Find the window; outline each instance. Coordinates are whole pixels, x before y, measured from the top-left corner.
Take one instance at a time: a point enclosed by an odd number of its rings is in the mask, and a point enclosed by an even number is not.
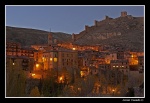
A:
[[[64,53],[62,53],[62,57],[64,57]]]

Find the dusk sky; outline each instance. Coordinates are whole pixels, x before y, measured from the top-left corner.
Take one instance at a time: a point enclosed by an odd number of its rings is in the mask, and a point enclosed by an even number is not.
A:
[[[94,25],[94,20],[100,21],[104,19],[106,15],[113,18],[116,18],[120,16],[121,11],[127,11],[129,16],[130,15],[137,17],[142,17],[145,15],[144,8],[144,6],[140,5],[139,7],[138,5],[134,6],[109,6],[96,5],[92,6],[93,5],[87,6],[80,5],[76,6],[63,5],[59,6],[57,5],[53,6],[51,5],[43,6],[39,5],[35,6],[18,6],[12,5],[10,6],[6,6],[5,20],[6,26],[20,27],[25,28],[30,28],[42,30],[46,31],[50,31],[50,27],[52,32],[62,32],[71,34],[74,33],[78,33],[84,30],[85,25],[89,25],[90,26]]]

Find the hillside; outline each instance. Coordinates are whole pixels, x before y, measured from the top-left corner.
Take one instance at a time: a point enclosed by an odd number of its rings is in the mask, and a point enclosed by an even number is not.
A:
[[[81,31],[80,33],[75,35],[76,39],[76,40],[74,43],[74,44],[87,45],[103,44],[108,45],[119,45],[126,48],[134,50],[143,51],[144,51],[144,18],[142,17],[133,17],[130,15],[131,16],[119,17],[114,19],[110,18],[112,19],[107,18],[101,21],[96,21],[96,22],[93,26],[89,27],[90,26],[85,26],[85,30]]]
[[[75,39],[73,43],[73,44],[84,45],[93,45],[100,44],[114,46],[114,45],[118,45],[120,46],[131,50],[144,51],[144,17],[134,17],[130,15],[127,15],[127,16],[115,18],[114,19],[107,16],[106,17],[104,20],[99,21],[95,21],[93,26],[85,26],[85,30],[82,31],[78,34],[73,34],[75,35]],[[13,27],[8,27],[7,25],[6,30],[6,40],[13,41],[21,43],[21,45],[26,46],[28,46],[34,44],[47,44],[47,37],[48,33],[49,32],[40,30],[23,28]],[[55,32],[52,33],[54,38],[61,42],[66,42],[71,43],[72,41],[72,35],[64,33]]]
[[[24,28],[14,27],[6,26],[6,40],[11,41],[17,42],[21,43],[22,46],[29,46],[33,44],[47,44],[48,41],[47,40],[48,33],[49,32],[40,30],[32,29]],[[69,42],[71,39],[71,35],[69,34],[57,32],[52,32],[54,39],[56,39],[60,41],[61,42]]]

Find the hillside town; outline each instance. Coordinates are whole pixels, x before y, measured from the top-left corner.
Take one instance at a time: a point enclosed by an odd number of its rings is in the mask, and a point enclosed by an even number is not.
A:
[[[59,42],[59,40],[53,38],[53,35],[50,31],[47,35],[48,44],[36,44],[26,47],[17,42],[13,42],[6,40],[6,96],[11,97],[143,97],[144,95],[144,51],[131,50],[117,45],[113,46],[109,45],[95,44],[90,45],[85,43],[76,43],[76,41],[79,37],[78,34],[72,34],[72,38],[71,42]],[[99,39],[106,39],[117,36],[122,35],[121,32],[113,32],[111,33],[101,33],[101,36],[99,36]],[[132,18],[132,16],[128,16],[126,11],[121,12],[121,17],[125,17]],[[92,30],[92,27],[85,26],[85,31],[80,34],[87,32]],[[95,26],[99,26],[98,21],[95,21]],[[106,15],[106,19],[112,19],[107,16]],[[90,43],[92,41],[85,41]]]

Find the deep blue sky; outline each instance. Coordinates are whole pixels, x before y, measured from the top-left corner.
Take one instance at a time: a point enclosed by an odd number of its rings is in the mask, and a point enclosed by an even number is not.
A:
[[[109,17],[116,18],[120,16],[120,12],[123,11],[127,11],[129,16],[130,15],[135,16],[135,17],[144,16],[144,6],[140,5],[141,6],[136,5],[136,6],[111,6],[105,6],[99,5],[95,6],[84,6],[80,5],[76,6],[70,6],[66,5],[58,6],[57,5],[53,6],[52,5],[42,6],[37,5],[37,6],[19,6],[11,5],[13,6],[8,5],[10,6],[6,6],[6,11],[5,15],[6,21],[6,26],[21,27],[26,28],[30,28],[43,30],[48,31],[51,29],[52,32],[62,32],[71,34],[74,33],[78,33],[84,30],[85,25],[87,25],[91,26],[94,24],[94,20],[96,20],[100,21],[104,19],[105,15],[108,15]]]

